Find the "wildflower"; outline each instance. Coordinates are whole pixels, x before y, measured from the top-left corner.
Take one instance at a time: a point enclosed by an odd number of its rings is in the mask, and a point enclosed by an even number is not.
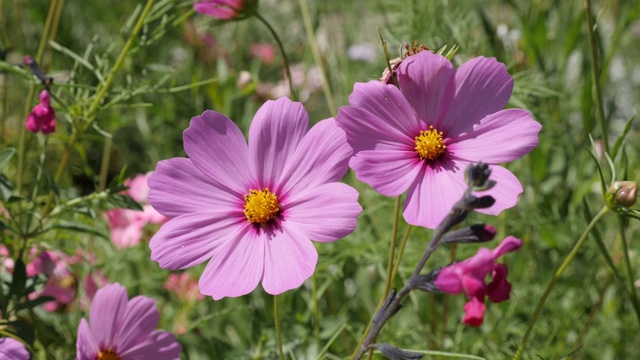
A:
[[[458,294],[464,292],[470,300],[465,306],[465,316],[462,323],[473,326],[481,326],[485,310],[484,297],[488,296],[491,301],[498,302],[509,300],[511,285],[506,279],[508,270],[505,265],[496,263],[497,259],[504,254],[517,250],[522,246],[522,241],[509,235],[499,246],[492,250],[481,248],[475,255],[468,259],[448,266],[440,270],[434,282],[438,290],[451,294]],[[490,272],[493,280],[488,284],[483,281]]]
[[[532,118],[529,112],[519,109],[500,110],[508,103],[514,82],[504,65],[491,58],[478,57],[465,63],[455,70],[445,57],[426,51],[421,51],[402,60],[397,70],[399,88],[377,81],[356,84],[349,100],[351,105],[340,108],[337,125],[346,131],[349,143],[354,149],[355,155],[349,162],[358,179],[369,184],[377,191],[387,196],[397,196],[409,189],[404,207],[404,219],[411,224],[434,229],[465,190],[464,173],[467,164],[480,161],[491,165],[492,179],[498,183],[489,193],[496,199],[494,206],[478,211],[494,215],[514,205],[523,189],[516,177],[506,169],[495,164],[511,161],[520,158],[537,146],[541,125]]]
[[[204,295],[200,293],[197,283],[191,276],[188,272],[183,272],[179,274],[175,273],[170,274],[164,284],[164,288],[169,291],[174,293],[182,300],[186,302],[191,302],[196,300],[200,300],[204,299]]]
[[[78,337],[76,345],[77,352],[76,359],[81,360],[108,359],[153,359],[157,360],[172,359],[178,359],[181,351],[181,346],[176,340],[174,335],[166,331],[154,330],[159,321],[159,314],[156,308],[155,301],[144,296],[138,296],[128,300],[126,288],[117,283],[108,285],[97,291],[92,303],[89,316],[89,321],[82,319],[78,328]]]
[[[194,4],[195,11],[208,16],[223,20],[239,19],[247,17],[251,15],[256,11],[257,5],[257,0],[201,0]]]
[[[250,50],[252,56],[257,59],[266,64],[272,63],[275,59],[276,54],[274,49],[272,45],[267,43],[258,43],[251,45]]]
[[[26,265],[27,275],[35,276],[40,273],[48,277],[42,289],[29,295],[30,300],[41,297],[52,297],[55,301],[50,301],[43,304],[43,308],[47,311],[51,312],[62,309],[73,301],[75,297],[77,285],[76,280],[69,268],[68,258],[65,254],[61,254],[51,251],[45,250],[40,253],[35,260]]]
[[[0,338],[0,360],[29,360],[29,354],[24,344],[17,340],[12,338]]]
[[[56,121],[54,109],[50,105],[50,96],[48,90],[43,90],[39,96],[40,103],[36,105],[28,116],[25,125],[28,130],[33,133],[40,131],[44,134],[48,134],[55,131],[55,121]]]
[[[224,115],[210,110],[192,119],[189,127],[184,133],[184,148],[189,158],[175,158],[159,162],[156,171],[149,179],[149,202],[162,214],[171,218],[154,236],[150,242],[152,260],[157,261],[161,267],[174,270],[188,268],[208,260],[208,264],[199,281],[200,292],[218,299],[244,295],[254,290],[260,281],[267,294],[277,294],[296,288],[314,272],[317,260],[317,252],[311,240],[323,242],[334,241],[351,233],[356,228],[356,218],[362,209],[357,201],[358,193],[354,188],[338,182],[348,169],[348,161],[352,154],[344,133],[332,119],[322,120],[310,130],[308,116],[302,105],[282,97],[276,101],[268,101],[258,110],[250,127],[248,145],[238,127]]]

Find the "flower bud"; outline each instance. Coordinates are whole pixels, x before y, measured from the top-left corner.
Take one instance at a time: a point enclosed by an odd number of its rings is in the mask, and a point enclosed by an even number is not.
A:
[[[488,164],[480,163],[477,164],[469,164],[465,171],[465,178],[467,183],[472,186],[474,191],[484,191],[489,189],[493,187],[496,183],[488,179],[491,173],[491,169]]]
[[[615,199],[615,204],[619,206],[625,207],[629,207],[633,206],[636,202],[637,198],[637,183],[630,181],[617,181],[613,183],[608,192],[613,195],[613,199]]]
[[[483,224],[477,224],[445,234],[442,240],[442,243],[473,243],[491,241],[495,236],[497,232],[495,227],[491,225]]]

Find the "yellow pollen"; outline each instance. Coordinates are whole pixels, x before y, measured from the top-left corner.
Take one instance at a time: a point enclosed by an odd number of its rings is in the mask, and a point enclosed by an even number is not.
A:
[[[267,188],[262,189],[264,190],[255,190],[251,189],[248,194],[244,194],[245,206],[244,213],[250,223],[264,224],[275,217],[280,210],[277,196]]]
[[[95,360],[121,360],[121,357],[117,355],[115,351],[108,349],[107,350],[101,351],[98,354]]]
[[[418,153],[421,160],[427,160],[432,161],[437,159],[445,152],[446,148],[443,138],[443,133],[438,131],[431,125],[428,130],[420,132],[420,135],[415,137],[415,142],[416,144],[415,149]]]

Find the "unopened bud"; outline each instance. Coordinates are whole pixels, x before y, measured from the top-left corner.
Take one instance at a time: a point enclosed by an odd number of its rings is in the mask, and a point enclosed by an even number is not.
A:
[[[445,234],[442,240],[442,243],[473,243],[491,241],[495,236],[497,232],[495,227],[491,225],[483,224],[478,224],[467,227]]]
[[[372,345],[373,348],[376,348],[388,358],[394,360],[414,360],[421,359],[425,354],[399,349],[391,345],[386,343],[376,344]]]
[[[486,196],[478,197],[471,195],[467,195],[464,200],[466,208],[471,210],[487,208],[491,207],[495,203],[495,199],[491,196],[487,195]]]
[[[615,200],[615,204],[624,207],[629,207],[633,206],[636,202],[637,198],[637,183],[630,181],[617,181],[612,184],[609,190],[609,194],[612,194]]]

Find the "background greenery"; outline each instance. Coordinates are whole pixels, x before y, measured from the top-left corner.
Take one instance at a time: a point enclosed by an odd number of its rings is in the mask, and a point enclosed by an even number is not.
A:
[[[513,287],[511,301],[489,305],[483,327],[475,328],[460,325],[465,297],[415,293],[381,334],[380,340],[405,348],[463,353],[494,359],[512,357],[541,293],[596,211],[604,205],[595,164],[589,153],[589,136],[600,138],[592,92],[591,61],[583,1],[521,0],[461,1],[333,0],[307,2],[335,108],[330,108],[321,87],[305,93],[303,100],[313,122],[332,116],[338,107],[346,105],[354,83],[378,78],[385,65],[377,28],[388,43],[393,58],[405,43],[416,41],[433,49],[456,44],[461,47],[453,61],[458,65],[474,56],[492,56],[505,63],[516,82],[510,106],[526,108],[543,126],[538,149],[509,166],[526,188],[518,205],[495,218],[473,214],[472,221],[487,221],[499,228],[499,239],[511,234],[524,240],[524,248],[505,257]],[[210,109],[223,112],[246,131],[255,112],[270,95],[261,89],[284,79],[279,55],[269,64],[250,55],[252,43],[276,43],[257,19],[221,23],[190,12],[192,1],[158,1],[106,100],[121,96],[122,102],[99,113],[96,124],[113,138],[113,146],[105,148],[105,135],[91,128],[76,146],[68,170],[59,185],[64,198],[96,191],[104,149],[110,153],[109,178],[126,166],[128,177],[154,169],[157,160],[184,155],[181,136],[191,117]],[[315,340],[310,282],[280,297],[286,355],[298,359],[341,359],[352,353],[383,292],[394,203],[360,182],[350,173],[345,180],[358,189],[364,210],[355,233],[342,240],[317,246],[320,255],[316,275],[320,299],[320,342]],[[260,288],[246,297],[214,301],[210,298],[191,304],[181,302],[161,286],[169,273],[150,260],[147,244],[117,251],[108,239],[108,229],[100,215],[94,219],[77,215],[76,219],[100,230],[107,238],[72,232],[50,232],[39,241],[46,247],[66,249],[88,248],[98,254],[96,267],[104,269],[110,280],[128,286],[129,295],[144,294],[158,300],[163,329],[173,330],[182,323],[190,330],[179,337],[185,359],[223,359],[274,358],[276,351],[271,297]],[[546,303],[523,358],[634,359],[640,339],[639,324],[621,284],[616,282],[593,239],[589,239]],[[97,86],[96,73],[104,74],[116,59],[144,2],[138,1],[65,1],[55,42],[47,48],[43,65],[55,80],[53,91],[72,104],[87,104],[89,93],[83,86]],[[594,2],[606,120],[611,144],[622,132],[626,123],[640,109],[640,2],[608,0]],[[10,0],[0,2],[0,49],[7,63],[20,64],[25,54],[36,54],[50,2],[45,0]],[[316,67],[297,1],[262,0],[259,10],[281,36],[290,61],[309,72]],[[50,314],[37,309],[30,315],[38,336],[37,358],[72,359],[80,311]],[[0,148],[16,147],[26,115],[29,81],[8,71],[0,74]],[[631,268],[638,271],[637,223],[619,223],[616,216],[608,216],[597,230],[624,277],[622,235],[629,241]],[[639,127],[632,126],[622,151],[615,161],[618,180],[639,180]],[[58,128],[48,143],[47,173],[54,173],[70,133],[67,114],[58,107]],[[396,285],[409,275],[432,234],[426,229],[413,229]],[[25,189],[32,188],[37,169],[39,137],[26,134]],[[472,255],[479,245],[439,250],[427,266],[436,267]],[[350,46],[362,43],[374,50],[371,61],[355,60],[348,56]],[[242,70],[250,73],[254,83],[241,88],[236,84]],[[309,89],[315,80],[312,73],[298,90]],[[10,179],[16,167],[14,159],[5,172]],[[86,60],[95,71],[81,65],[75,56]],[[209,80],[206,85],[178,87]],[[203,267],[191,271],[197,276]]]

